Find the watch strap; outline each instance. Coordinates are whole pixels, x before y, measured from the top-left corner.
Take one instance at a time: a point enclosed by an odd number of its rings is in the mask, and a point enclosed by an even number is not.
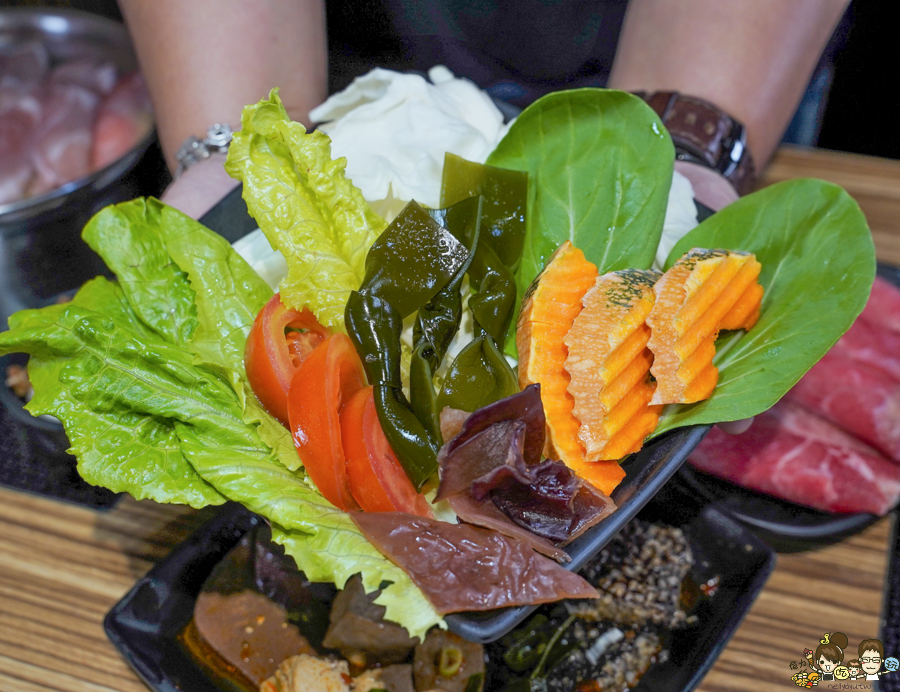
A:
[[[704,165],[717,171],[730,181],[739,194],[746,194],[752,187],[755,177],[754,163],[746,143],[746,131],[742,123],[707,101],[675,92],[656,92],[649,95],[643,92],[635,92],[657,113],[671,135],[678,159]]]

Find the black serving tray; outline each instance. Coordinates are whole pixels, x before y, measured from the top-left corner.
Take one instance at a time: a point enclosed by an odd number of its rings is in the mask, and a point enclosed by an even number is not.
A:
[[[711,504],[715,509],[741,523],[779,552],[796,552],[808,550],[838,542],[865,529],[880,518],[874,515],[861,513],[849,514],[837,514],[824,512],[740,487],[729,482],[698,471],[685,464],[679,471],[673,482],[691,489]]]
[[[591,529],[565,549],[573,559],[565,567],[576,571],[603,547],[660,489],[670,479],[709,430],[709,425],[670,431],[622,462],[627,476],[611,495],[618,508],[616,512]],[[447,616],[448,625],[454,632],[472,641],[489,642],[497,639],[517,625],[533,611],[535,607],[517,607],[482,613],[458,613]],[[202,218],[200,221],[232,243],[258,226],[249,215],[241,195],[242,189],[239,185]]]
[[[618,507],[616,511],[565,548],[572,559],[565,567],[575,572],[601,550],[641,508],[651,500],[674,474],[709,431],[710,426],[697,426],[672,431],[654,440],[622,463],[627,475],[611,496]],[[483,643],[494,641],[510,631],[534,611],[535,607],[522,606],[478,613],[456,613],[445,616],[450,629],[466,639]]]
[[[739,524],[685,490],[667,486],[640,514],[641,519],[679,526],[686,531],[695,559],[695,581],[717,575],[720,584],[715,594],[692,611],[698,620],[688,627],[672,631],[665,646],[670,654],[666,660],[652,665],[635,690],[661,692],[687,692],[695,687],[714,663],[758,595],[776,562],[773,550]],[[198,592],[218,561],[260,520],[238,504],[228,504],[141,579],[106,616],[104,624],[107,636],[150,689],[160,692],[222,692],[230,689],[226,682],[212,678],[179,641],[179,635],[190,621]]]

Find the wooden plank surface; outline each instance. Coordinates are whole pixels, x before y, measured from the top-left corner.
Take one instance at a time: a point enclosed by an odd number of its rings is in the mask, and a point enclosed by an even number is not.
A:
[[[214,510],[197,510],[124,499],[109,512],[97,512],[0,488],[0,692],[142,692],[145,688],[103,635],[102,620],[109,608],[158,560],[208,518]],[[788,664],[829,631],[845,632],[852,643],[877,635],[891,519],[884,519],[853,538],[820,550],[780,556],[776,570],[728,647],[699,688],[707,692],[757,692],[763,689],[795,689]],[[900,162],[843,154],[791,148],[781,150],[769,168],[763,184],[796,177],[821,177],[843,185],[858,200],[870,223],[881,260],[900,265]]]

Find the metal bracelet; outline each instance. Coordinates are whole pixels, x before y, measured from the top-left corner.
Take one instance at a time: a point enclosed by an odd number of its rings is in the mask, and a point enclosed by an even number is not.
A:
[[[178,166],[175,176],[176,179],[186,170],[193,165],[215,153],[226,153],[233,136],[233,131],[228,124],[216,123],[208,128],[206,137],[202,140],[193,135],[187,139],[177,151],[175,156]]]

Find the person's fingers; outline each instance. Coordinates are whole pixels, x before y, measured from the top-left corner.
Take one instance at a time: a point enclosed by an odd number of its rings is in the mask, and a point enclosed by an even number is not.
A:
[[[237,181],[228,176],[224,169],[225,154],[215,154],[199,162],[188,169],[169,186],[160,200],[197,220],[202,216],[234,188],[238,185]]]
[[[738,435],[747,431],[752,425],[754,418],[743,419],[729,422],[719,423],[718,426],[723,432],[733,435]]]

